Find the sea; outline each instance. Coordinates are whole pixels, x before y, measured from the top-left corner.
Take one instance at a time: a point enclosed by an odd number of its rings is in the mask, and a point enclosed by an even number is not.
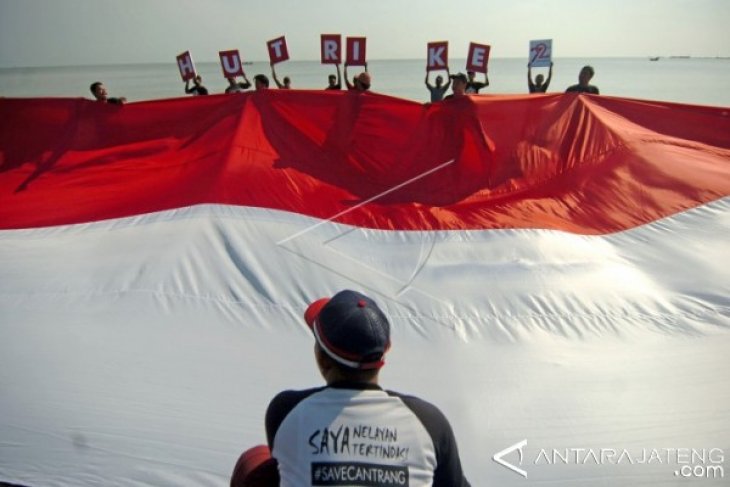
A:
[[[653,61],[648,58],[554,58],[553,75],[548,92],[559,93],[576,82],[581,67],[588,64],[594,67],[596,73],[591,83],[598,86],[602,95],[730,108],[730,58],[666,57]],[[153,64],[0,68],[0,97],[91,97],[88,86],[95,81],[103,81],[111,96],[128,98],[128,103],[185,96],[176,63],[173,57],[170,62]],[[429,98],[424,82],[426,72],[424,59],[369,61],[368,69],[373,79],[371,91],[418,102],[427,102]],[[483,95],[527,93],[527,73],[526,58],[494,58],[489,61],[489,87],[482,90]],[[286,61],[276,66],[279,79],[289,75],[294,89],[323,89],[327,84],[327,76],[335,71],[333,66],[321,64],[317,61]],[[210,94],[222,93],[227,85],[218,62],[199,62],[195,66]],[[259,72],[271,76],[271,69],[267,62],[254,62],[243,67],[250,79]],[[452,73],[464,70],[465,61],[451,59]],[[547,68],[535,68],[532,75],[547,74]],[[363,69],[353,66],[348,73],[351,78]],[[431,74],[431,83],[439,71]]]

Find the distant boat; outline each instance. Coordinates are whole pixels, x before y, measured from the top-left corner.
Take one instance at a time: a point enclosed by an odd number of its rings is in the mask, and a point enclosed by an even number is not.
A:
[[[650,57],[649,60],[652,61],[657,61],[661,58],[658,56],[654,57]]]

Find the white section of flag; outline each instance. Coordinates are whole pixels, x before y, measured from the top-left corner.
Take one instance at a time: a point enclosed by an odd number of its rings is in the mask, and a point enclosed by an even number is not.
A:
[[[521,478],[486,459],[514,442],[528,437],[530,447],[592,446],[723,447],[730,452],[730,381],[725,357],[730,341],[730,268],[725,265],[730,227],[730,199],[722,200],[648,225],[607,236],[583,236],[544,230],[411,232],[370,230],[327,223],[300,234],[318,220],[275,210],[218,206],[201,206],[117,220],[41,229],[0,232],[0,480],[30,484],[225,485],[239,452],[264,440],[263,415],[268,400],[280,390],[321,384],[312,357],[312,338],[300,317],[308,302],[347,287],[370,294],[392,319],[395,337],[381,380],[385,387],[419,395],[442,407],[454,426],[466,473],[473,484],[517,485]],[[531,480],[600,478],[603,485],[665,485],[673,477],[666,465],[647,465],[643,468],[541,465],[528,468]]]

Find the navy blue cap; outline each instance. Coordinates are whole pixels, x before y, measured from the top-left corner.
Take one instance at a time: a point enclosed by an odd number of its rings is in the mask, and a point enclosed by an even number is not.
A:
[[[322,298],[310,304],[305,313],[305,320],[312,330],[319,346],[327,355],[340,364],[355,369],[375,369],[384,366],[384,355],[390,347],[390,325],[386,316],[372,299],[360,293],[348,289],[337,293],[331,298]]]

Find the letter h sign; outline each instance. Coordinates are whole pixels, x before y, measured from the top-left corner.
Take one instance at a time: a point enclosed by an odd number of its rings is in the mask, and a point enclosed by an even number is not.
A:
[[[177,56],[177,62],[181,77],[183,81],[187,81],[192,79],[195,77],[196,73],[192,57],[189,51],[185,51],[185,52]]]

